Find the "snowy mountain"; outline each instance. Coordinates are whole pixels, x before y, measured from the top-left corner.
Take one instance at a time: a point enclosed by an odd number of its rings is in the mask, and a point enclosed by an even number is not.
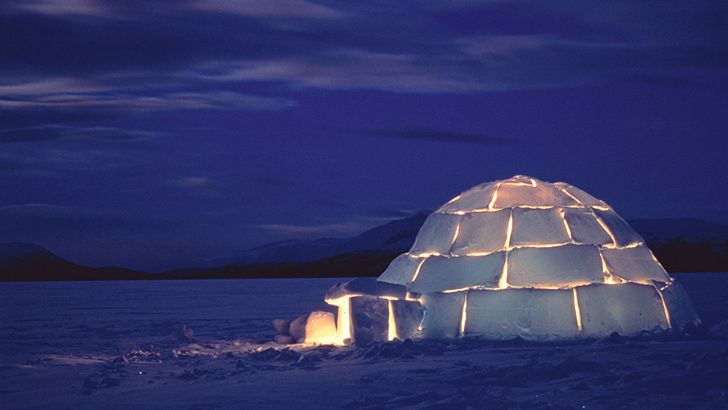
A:
[[[343,254],[354,254],[370,252],[387,253],[397,253],[406,251],[411,246],[418,231],[430,212],[422,211],[412,216],[392,221],[364,232],[352,238],[325,238],[313,240],[290,240],[274,242],[249,249],[241,252],[229,258],[225,258],[209,261],[204,265],[209,267],[256,264],[285,263],[302,263],[315,261]]]

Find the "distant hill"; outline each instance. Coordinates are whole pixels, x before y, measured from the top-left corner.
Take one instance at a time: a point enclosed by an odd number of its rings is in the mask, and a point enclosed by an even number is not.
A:
[[[723,242],[728,241],[728,226],[723,225],[695,218],[673,218],[669,219],[634,219],[628,221],[633,228],[640,233],[643,238],[648,242],[666,242],[673,239],[680,238],[690,242],[699,242],[704,241]]]
[[[294,263],[284,263],[233,265],[214,268],[194,268],[173,270],[157,275],[156,279],[202,279],[257,278],[292,278],[327,277],[378,276],[400,252],[385,253],[381,252],[363,252],[342,254],[310,262]]]
[[[104,268],[92,268],[70,262],[37,245],[24,243],[0,243],[0,281],[64,280],[180,279],[307,277],[378,276],[393,258],[409,249],[428,212],[421,212],[409,217],[392,221],[351,238],[328,238],[313,240],[292,240],[275,242],[243,251],[231,257],[210,261],[202,267],[173,270],[157,274],[112,267]],[[677,219],[639,219],[628,222],[640,232],[665,268],[670,272],[709,271],[728,271],[728,227],[699,219],[681,218]]]
[[[78,280],[147,279],[149,274],[128,269],[111,267],[101,268],[87,267],[70,262],[37,245],[28,243],[1,243],[0,248],[0,280],[5,281]]]

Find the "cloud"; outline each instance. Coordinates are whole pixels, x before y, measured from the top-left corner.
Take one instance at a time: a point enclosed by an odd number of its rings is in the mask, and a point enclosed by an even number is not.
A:
[[[333,8],[305,0],[278,0],[274,1],[264,0],[175,0],[171,1],[157,0],[161,9],[165,9],[169,12],[202,11],[262,18],[279,18],[325,20],[345,18],[346,14]],[[57,17],[112,17],[121,15],[127,17],[139,13],[134,9],[148,4],[144,2],[103,0],[23,0],[15,1],[9,0],[9,9]]]
[[[70,82],[91,77],[120,75],[125,84],[114,87],[116,96],[98,96],[103,100],[138,102],[160,108],[149,91],[161,82],[177,86],[176,92],[189,93],[208,82],[284,84],[296,89],[367,90],[401,93],[473,93],[605,82],[626,74],[689,76],[679,70],[695,68],[726,69],[728,61],[725,51],[728,28],[713,16],[721,15],[712,3],[678,2],[668,9],[641,4],[600,6],[555,1],[547,8],[527,2],[460,3],[443,5],[429,4],[419,8],[391,5],[385,8],[348,5],[345,13],[330,6],[302,0],[268,1],[262,0],[226,1],[220,0],[174,1],[150,10],[136,2],[106,2],[72,3],[71,14],[61,21],[57,16],[62,10],[57,1],[13,2],[10,11],[26,5],[36,13],[0,13],[0,37],[14,39],[0,44],[3,65],[0,74],[56,76]],[[33,103],[68,104],[82,91],[54,95],[49,102],[37,97]],[[676,19],[673,9],[682,11],[691,18]],[[103,104],[85,96],[86,104]],[[135,86],[144,92],[126,95]],[[261,100],[254,104],[239,102],[246,107],[261,105]],[[406,15],[408,25],[396,24]],[[110,22],[102,13],[118,17]],[[23,104],[22,99],[3,104]]]
[[[466,133],[442,130],[411,128],[413,129],[372,129],[355,131],[357,134],[379,137],[432,142],[458,143],[486,145],[497,145],[512,141],[504,138],[486,135]]]
[[[338,20],[346,17],[346,14],[335,9],[308,1],[298,0],[278,0],[274,1],[266,0],[239,0],[235,1],[225,0],[201,0],[191,2],[188,7],[199,10],[235,14],[249,16],[271,18],[301,18],[305,19]]]
[[[297,102],[292,99],[227,91],[207,90],[191,92],[170,91],[166,85],[151,87],[130,87],[106,83],[104,79],[75,80],[66,78],[34,79],[23,78],[15,82],[0,84],[0,143],[66,139],[77,139],[115,141],[138,141],[165,135],[164,132],[132,129],[96,125],[99,121],[133,117],[158,112],[203,111],[228,111],[273,112],[297,107]]]
[[[175,184],[184,188],[194,189],[207,188],[211,186],[212,182],[209,178],[198,176],[185,176],[187,177],[182,177],[176,180]]]
[[[105,141],[117,141],[121,142],[132,141],[140,141],[158,137],[166,134],[158,132],[124,129],[112,127],[94,127],[72,126],[51,124],[32,127],[0,129],[0,144],[7,143],[11,143],[54,140],[63,139],[75,139]]]
[[[65,77],[58,77],[54,78],[19,79],[12,83],[0,84],[0,95],[9,98],[18,98],[59,94],[82,93],[88,93],[99,92],[108,90],[108,87],[99,86],[80,79]]]
[[[40,14],[55,16],[89,16],[98,17],[108,15],[108,9],[100,2],[89,0],[22,0],[12,5],[19,10],[32,12]]]
[[[703,69],[719,69],[728,67],[728,57],[716,48],[620,42],[597,42],[560,39],[552,36],[530,35],[496,35],[452,39],[449,44],[427,44],[422,49],[405,52],[378,52],[357,48],[335,48],[303,55],[285,56],[280,58],[209,62],[196,66],[182,74],[190,79],[225,83],[248,82],[283,83],[294,89],[359,90],[374,90],[395,93],[428,94],[462,94],[555,87],[602,83],[626,74],[649,76],[668,75],[675,78],[691,76],[686,70]]]
[[[304,52],[316,44],[325,43],[324,39],[297,36],[297,29],[282,27],[276,27],[262,20],[238,15],[207,13],[170,7],[160,7],[148,12],[148,4],[144,3],[114,13],[115,19],[96,19],[84,16],[58,18],[54,16],[28,13],[3,13],[0,5],[0,37],[14,40],[0,42],[0,52],[3,62],[0,72],[11,72],[17,75],[71,76],[77,78],[92,75],[123,73],[140,74],[164,79],[171,71],[203,62],[223,59],[254,58]]]
[[[471,56],[482,58],[505,58],[515,56],[518,52],[536,50],[542,47],[547,42],[548,37],[540,35],[495,35],[488,36],[464,38],[459,41],[462,46],[462,50]]]
[[[205,176],[193,175],[175,178],[170,181],[171,185],[181,189],[187,193],[200,197],[200,196],[210,198],[220,198],[229,194],[225,184],[220,179],[216,179]]]
[[[230,62],[210,63],[191,71],[191,76],[198,79],[221,82],[233,82],[246,81],[251,82],[272,81],[285,83],[295,88],[312,88],[338,90],[351,90],[364,89],[403,93],[469,93],[491,89],[495,89],[497,85],[480,82],[477,77],[467,74],[461,69],[413,54],[372,52],[365,50],[348,48],[333,50],[322,53],[291,58]]]
[[[146,95],[123,93],[123,89],[119,89],[64,80],[42,80],[35,82],[27,82],[0,86],[0,110],[21,109],[102,109],[141,112],[179,110],[236,110],[259,111],[276,111],[296,106],[296,102],[289,99],[223,91],[187,92],[170,92]]]

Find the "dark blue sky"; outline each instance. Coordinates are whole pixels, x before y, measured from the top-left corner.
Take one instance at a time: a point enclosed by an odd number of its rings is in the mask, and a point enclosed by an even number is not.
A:
[[[155,270],[183,266],[277,239],[347,236],[419,209],[432,209],[473,184],[525,173],[547,181],[565,180],[605,200],[625,217],[698,217],[728,224],[728,1],[515,1],[311,2],[300,0],[252,0],[144,1],[20,0],[1,2],[0,21],[0,240],[37,242],[74,261],[95,265],[118,265]]]

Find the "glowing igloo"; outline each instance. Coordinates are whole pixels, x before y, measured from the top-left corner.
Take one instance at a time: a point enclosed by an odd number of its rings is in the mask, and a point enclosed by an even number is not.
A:
[[[455,197],[429,216],[420,230],[410,251],[397,257],[377,280],[358,279],[335,286],[327,293],[326,302],[338,306],[337,339],[340,344],[350,340],[364,342],[411,338],[450,338],[476,336],[491,339],[521,338],[539,340],[603,337],[615,333],[630,336],[669,330],[682,330],[686,325],[699,325],[699,319],[682,287],[667,274],[637,233],[604,202],[573,186],[563,183],[549,183],[525,176],[515,176],[508,179],[478,185]]]

